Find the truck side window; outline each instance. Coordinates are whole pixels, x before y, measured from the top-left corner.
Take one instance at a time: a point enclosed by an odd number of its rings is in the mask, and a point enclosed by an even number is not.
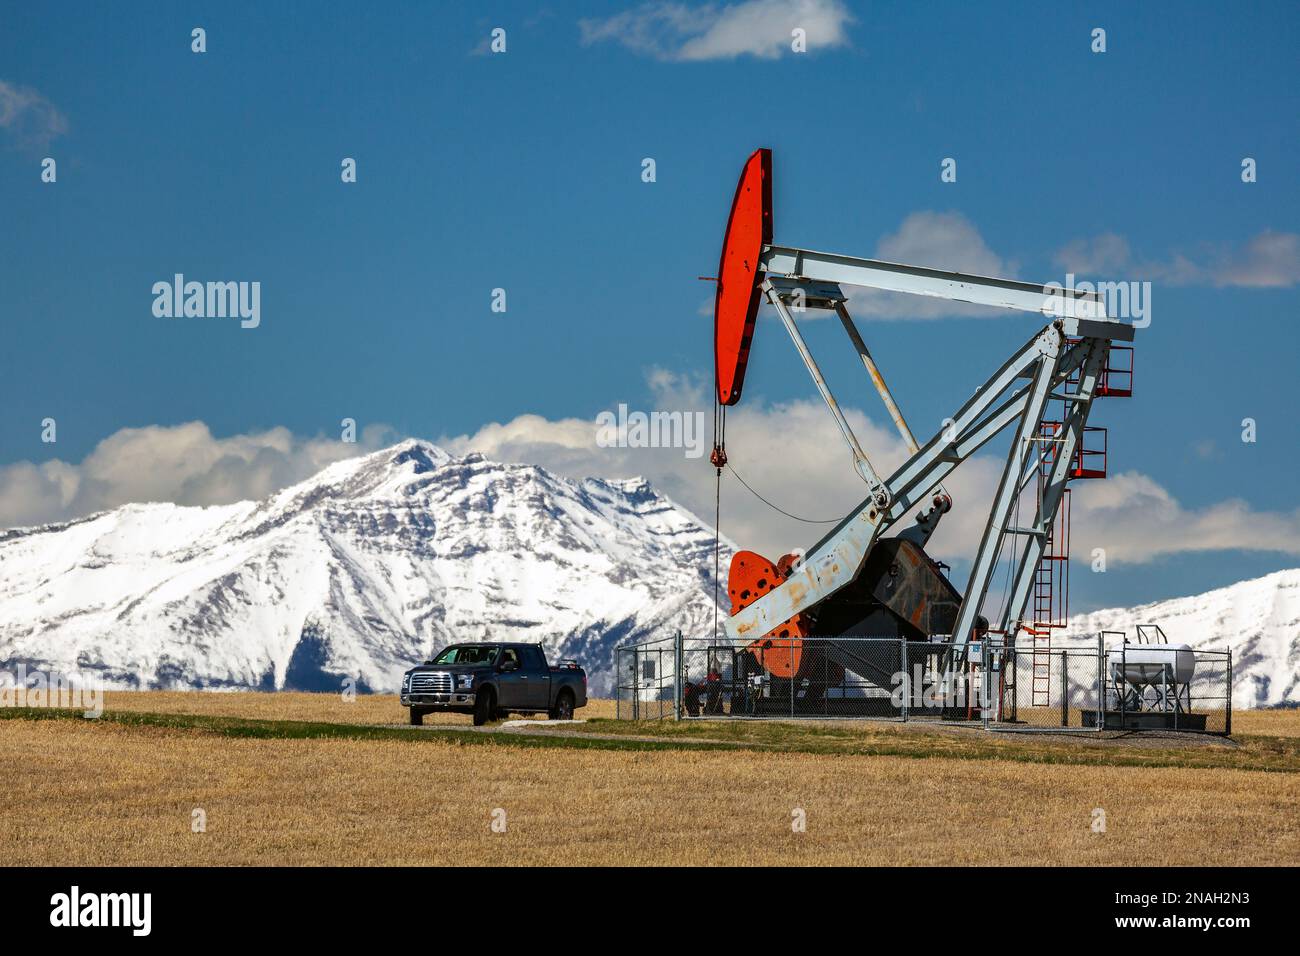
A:
[[[513,662],[518,664],[518,657],[514,649],[504,649],[501,654],[500,664],[504,664],[508,662]]]
[[[525,668],[531,671],[540,671],[545,669],[544,659],[539,649],[534,647],[523,647],[521,651],[523,658]]]

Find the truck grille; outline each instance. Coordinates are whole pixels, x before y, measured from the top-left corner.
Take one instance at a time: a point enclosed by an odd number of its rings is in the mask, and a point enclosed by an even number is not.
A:
[[[410,692],[423,694],[432,693],[448,694],[452,693],[454,680],[452,674],[447,672],[418,672],[411,675]]]

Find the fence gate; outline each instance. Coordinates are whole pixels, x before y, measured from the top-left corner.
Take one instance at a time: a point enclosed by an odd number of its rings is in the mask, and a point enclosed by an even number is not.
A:
[[[616,681],[616,718],[633,720],[658,719],[674,716],[676,709],[674,705],[677,642],[673,637],[636,644],[621,646],[615,649]]]

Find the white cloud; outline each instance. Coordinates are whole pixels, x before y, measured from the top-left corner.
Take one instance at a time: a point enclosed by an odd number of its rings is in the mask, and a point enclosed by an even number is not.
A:
[[[125,429],[102,441],[80,464],[20,462],[0,468],[0,528],[64,520],[131,502],[164,501],[200,506],[261,498],[311,476],[334,461],[367,453],[398,439],[383,426],[367,430],[356,445],[323,438],[303,439],[282,428],[216,439],[201,421],[181,425]],[[1075,558],[1087,563],[1094,547],[1106,548],[1108,566],[1144,563],[1163,556],[1210,551],[1241,550],[1300,555],[1300,512],[1265,512],[1234,498],[1198,508],[1185,507],[1150,476],[1129,471],[1104,480],[1074,483],[1072,537]],[[754,395],[728,412],[728,451],[733,467],[756,491],[791,514],[814,519],[839,519],[863,499],[866,488],[854,471],[851,457],[827,409],[814,398],[779,404],[764,403]],[[473,433],[437,439],[453,455],[477,451],[492,459],[536,464],[572,478],[645,476],[654,486],[710,524],[714,517],[715,474],[707,458],[687,458],[682,449],[600,448],[594,420],[523,415],[504,423],[487,424]],[[1002,448],[992,449],[962,465],[946,484],[956,503],[930,545],[934,556],[953,563],[974,557],[1003,462]],[[723,474],[722,532],[737,544],[775,558],[794,548],[812,546],[832,525],[806,524],[784,517],[753,496],[730,474]],[[709,390],[700,382],[659,370],[651,373],[652,410],[705,413],[706,428],[711,408]],[[888,474],[906,459],[906,451],[896,432],[856,408],[844,411],[879,472]],[[913,421],[920,440],[928,440],[931,429]]]
[[[61,112],[57,109],[43,96],[33,89],[19,86],[0,80],[0,129],[4,129],[22,145],[44,147],[54,138],[68,132],[68,122]]]
[[[896,232],[885,236],[878,243],[874,257],[880,260],[983,276],[1010,277],[1017,271],[1018,266],[996,254],[987,244],[976,226],[959,212],[918,211],[907,216]],[[878,290],[850,288],[849,310],[856,316],[884,319],[931,319],[947,317],[996,317],[1009,315],[1006,310],[925,296],[883,292]]]
[[[1109,566],[1145,563],[1163,555],[1233,549],[1300,555],[1300,513],[1260,512],[1241,501],[1227,501],[1201,508],[1185,508],[1152,478],[1131,471],[1110,479],[1075,482],[1073,534],[1074,556],[1087,561],[1093,547],[1105,547]],[[732,466],[754,489],[786,511],[806,519],[840,518],[862,500],[866,488],[854,471],[848,449],[823,404],[815,399],[772,405],[751,396],[727,413],[727,446]],[[477,451],[492,459],[534,463],[573,477],[640,475],[710,524],[714,514],[714,470],[705,458],[687,459],[681,450],[598,448],[594,423],[578,419],[551,420],[531,415],[487,426],[473,434],[440,440],[453,454]],[[1004,445],[964,463],[946,483],[955,503],[929,547],[935,556],[949,562],[973,558],[1004,462]],[[723,474],[722,532],[737,544],[775,558],[794,547],[810,547],[832,527],[790,521],[755,498],[729,474]],[[896,432],[855,408],[844,411],[877,470],[886,475],[906,459],[906,450]],[[652,378],[653,410],[710,412],[710,395],[701,384],[659,371]],[[922,443],[935,431],[912,422]],[[1028,494],[1021,508],[1033,505]]]
[[[1221,244],[1203,244],[1196,252],[1176,252],[1163,260],[1140,260],[1134,257],[1127,240],[1113,233],[1072,241],[1057,252],[1055,260],[1062,268],[1080,274],[1165,282],[1170,285],[1251,288],[1284,288],[1300,284],[1300,234],[1265,230],[1241,245]]]
[[[1124,472],[1102,481],[1086,481],[1075,484],[1072,536],[1075,556],[1085,560],[1095,547],[1105,548],[1108,563],[1145,563],[1161,556],[1227,550],[1241,550],[1300,555],[1300,510],[1289,512],[1259,512],[1240,499],[1228,499],[1199,509],[1186,508],[1151,477],[1135,472]]]
[[[1244,248],[1223,254],[1211,269],[1212,282],[1217,286],[1262,287],[1289,287],[1300,282],[1300,235],[1266,230],[1252,238]]]
[[[866,487],[855,475],[847,448],[821,402],[801,401],[771,407],[753,400],[729,411],[727,425],[728,449],[732,464],[751,486],[787,511],[809,518],[838,519],[861,500]],[[531,415],[484,427],[473,434],[440,439],[439,443],[455,454],[477,451],[492,459],[531,462],[572,477],[642,475],[660,490],[711,524],[714,518],[714,470],[707,457],[687,458],[683,449],[635,449],[598,447],[594,422],[577,419],[550,420]],[[743,546],[765,550],[776,556],[791,548],[809,545],[830,526],[811,526],[786,519],[755,499],[728,474],[724,476],[723,533]],[[658,370],[651,374],[652,410],[704,413],[707,426],[711,413],[710,395],[703,384]],[[886,433],[855,411],[848,412],[854,428],[882,465],[903,460],[899,437]]]
[[[909,214],[895,232],[883,236],[877,244],[873,258],[885,261],[991,277],[1012,277],[1018,269],[1018,264],[999,255],[990,248],[975,225],[961,213],[924,210]],[[925,296],[887,292],[844,284],[844,290],[849,295],[848,308],[855,317],[883,320],[904,319],[934,319],[952,317],[997,317],[1009,315],[1008,310]],[[825,311],[810,311],[800,318],[815,319],[833,314]]]
[[[100,442],[78,465],[54,459],[38,465],[25,461],[0,467],[0,528],[36,525],[79,517],[132,502],[173,502],[186,505],[213,505],[260,498],[315,474],[330,463],[376,449],[393,436],[382,425],[366,429],[356,444],[321,438],[304,439],[283,428],[217,439],[203,422],[192,422],[179,425],[122,429]]]
[[[846,6],[838,0],[746,0],[736,4],[692,6],[671,2],[649,2],[607,18],[579,20],[582,44],[587,45],[613,40],[635,52],[667,61],[698,61],[735,58],[746,55],[772,60],[792,51],[792,30],[804,29],[810,53],[820,49],[848,45],[846,27],[853,20]]]
[[[1094,274],[1122,269],[1129,265],[1132,260],[1130,245],[1126,239],[1114,233],[1107,233],[1089,238],[1072,240],[1054,256],[1055,261],[1064,268],[1080,273]]]

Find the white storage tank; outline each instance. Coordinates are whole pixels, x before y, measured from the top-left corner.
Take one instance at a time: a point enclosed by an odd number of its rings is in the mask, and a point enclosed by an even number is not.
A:
[[[1111,649],[1108,654],[1108,668],[1112,682],[1125,683],[1137,687],[1162,684],[1166,681],[1179,685],[1189,684],[1193,677],[1196,664],[1195,651],[1187,644],[1127,644],[1122,648]]]

